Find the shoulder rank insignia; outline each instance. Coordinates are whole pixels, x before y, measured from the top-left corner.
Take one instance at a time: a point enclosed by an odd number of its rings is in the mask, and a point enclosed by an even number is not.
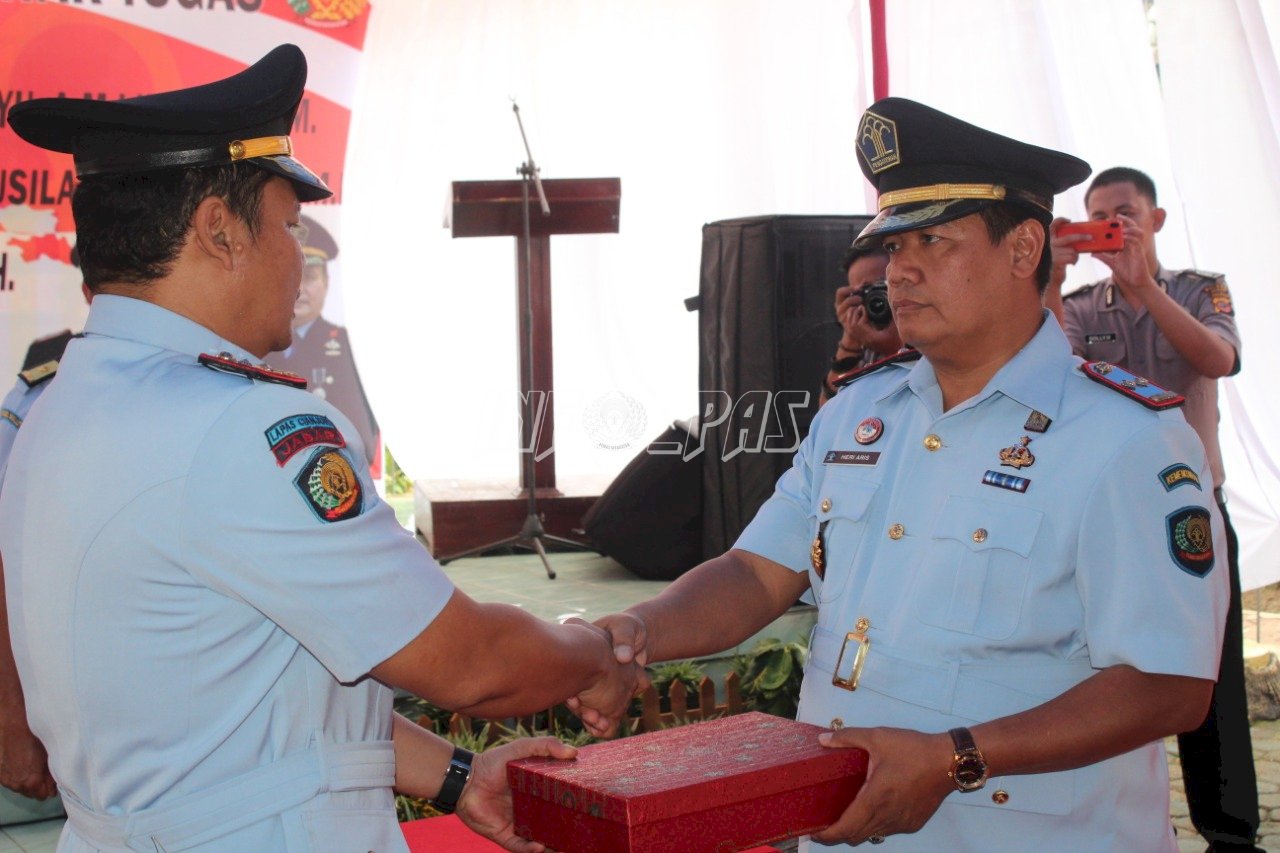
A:
[[[26,370],[49,361],[57,361],[61,359],[70,341],[79,336],[74,334],[68,329],[40,338],[32,342],[24,358],[22,369]]]
[[[295,374],[270,368],[264,364],[254,365],[246,361],[237,361],[229,352],[222,352],[217,355],[201,354],[198,358],[199,363],[211,369],[252,379],[290,386],[302,390],[306,389],[307,383],[304,378]]]
[[[1163,410],[1180,406],[1185,402],[1185,398],[1152,383],[1148,380],[1107,362],[1087,362],[1081,365],[1081,371],[1089,378],[1103,385],[1119,392],[1153,410]]]
[[[51,360],[23,370],[18,374],[20,379],[29,387],[33,387],[52,378],[57,372],[59,365],[59,360]]]
[[[20,428],[24,420],[14,412],[6,408],[0,408],[0,421],[8,422],[16,429]]]
[[[832,383],[835,388],[839,389],[844,387],[856,380],[879,370],[891,364],[906,363],[918,360],[922,354],[916,349],[905,349],[894,354],[870,363],[860,368],[838,376]]]

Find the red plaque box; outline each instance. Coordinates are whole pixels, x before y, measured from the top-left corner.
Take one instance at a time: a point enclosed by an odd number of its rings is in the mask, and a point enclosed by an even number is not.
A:
[[[754,712],[583,747],[574,762],[535,758],[511,762],[507,767],[514,800],[516,832],[563,853],[726,853],[814,831],[834,822],[860,789],[868,770],[865,750],[823,748],[816,739],[821,727]]]

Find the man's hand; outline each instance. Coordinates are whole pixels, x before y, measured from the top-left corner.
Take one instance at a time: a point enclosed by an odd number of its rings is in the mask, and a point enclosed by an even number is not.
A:
[[[1066,218],[1058,217],[1053,220],[1050,226],[1050,245],[1052,260],[1052,269],[1050,279],[1050,286],[1054,288],[1060,288],[1065,279],[1067,266],[1077,263],[1080,255],[1079,251],[1074,248],[1074,244],[1091,239],[1088,234],[1058,234],[1060,227],[1070,221]]]
[[[931,818],[947,795],[956,789],[948,775],[953,754],[953,744],[947,734],[927,734],[911,730],[891,728],[846,728],[818,737],[823,746],[835,748],[859,747],[868,751],[870,759],[867,779],[860,792],[835,823],[811,837],[818,842],[859,844],[874,836],[880,837],[917,831]]]
[[[607,738],[613,736],[634,695],[648,685],[648,678],[642,665],[634,661],[621,661],[617,655],[613,639],[607,630],[573,617],[565,622],[565,626],[581,631],[591,641],[602,642],[613,662],[605,677],[599,679],[585,691],[566,700],[566,705],[580,718],[587,729],[593,736]]]
[[[866,321],[865,307],[859,291],[862,288],[844,284],[835,291],[834,310],[842,328],[841,348],[851,351],[858,351],[866,345],[865,332],[870,326]],[[861,317],[857,316],[860,310]]]
[[[1118,214],[1116,218],[1123,224],[1124,246],[1121,250],[1110,252],[1098,252],[1094,255],[1111,270],[1113,280],[1125,294],[1141,299],[1143,289],[1157,287],[1148,265],[1143,243],[1144,233],[1134,220],[1122,214]]]
[[[48,769],[47,755],[43,746],[29,729],[23,719],[8,719],[0,727],[0,785],[25,796],[43,801],[57,794],[56,785]]]
[[[525,840],[515,834],[512,799],[505,768],[510,761],[535,756],[545,756],[565,760],[574,758],[577,752],[575,748],[551,737],[521,739],[477,754],[473,765],[471,778],[461,796],[456,813],[469,828],[514,853],[539,853],[546,849],[542,844]]]

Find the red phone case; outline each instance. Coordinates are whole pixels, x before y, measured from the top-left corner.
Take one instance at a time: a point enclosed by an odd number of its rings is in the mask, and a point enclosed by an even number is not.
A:
[[[1123,248],[1124,242],[1122,224],[1117,220],[1093,220],[1085,222],[1064,223],[1057,231],[1057,235],[1074,234],[1089,234],[1091,239],[1073,243],[1072,247],[1079,252],[1117,251]]]

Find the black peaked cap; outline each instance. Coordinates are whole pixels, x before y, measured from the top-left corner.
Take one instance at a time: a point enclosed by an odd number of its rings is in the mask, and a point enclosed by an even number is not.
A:
[[[291,180],[301,201],[314,201],[333,195],[322,180],[292,156],[291,144],[287,140],[306,84],[307,62],[299,47],[287,43],[276,48],[252,66],[228,78],[195,87],[114,101],[66,98],[44,98],[21,102],[10,109],[9,122],[20,137],[41,148],[73,154],[79,177],[225,164],[240,159]],[[238,154],[233,144],[249,142]],[[254,141],[273,140],[264,146],[254,146]]]
[[[858,161],[864,175],[875,187],[880,198],[878,215],[861,233],[854,245],[864,249],[877,245],[884,236],[957,219],[1003,200],[1034,209],[1041,215],[1051,215],[1054,195],[1084,181],[1092,170],[1085,161],[1065,153],[1025,143],[978,127],[910,99],[891,97],[876,102],[864,113],[857,132]]]

